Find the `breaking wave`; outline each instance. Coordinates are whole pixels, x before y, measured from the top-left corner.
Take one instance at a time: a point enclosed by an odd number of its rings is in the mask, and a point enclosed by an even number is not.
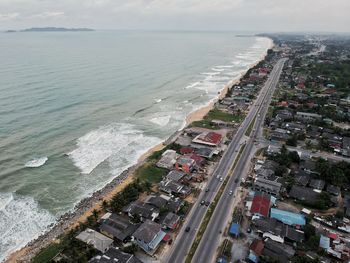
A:
[[[42,166],[47,162],[48,158],[48,157],[44,156],[46,157],[42,157],[28,161],[25,165],[25,167],[32,168],[36,168]]]
[[[0,242],[0,263],[12,252],[22,247],[48,229],[49,226],[55,222],[55,217],[48,211],[40,207],[39,205],[32,197],[20,196],[13,193],[0,193],[0,231],[1,235]]]
[[[125,156],[125,153],[132,147],[138,151],[140,150],[144,152],[154,145],[160,142],[160,138],[145,135],[144,132],[138,129],[132,124],[120,123],[116,123],[104,126],[90,132],[77,140],[77,148],[68,154],[76,166],[80,169],[83,174],[89,174],[99,165],[103,162],[113,157],[120,156]]]

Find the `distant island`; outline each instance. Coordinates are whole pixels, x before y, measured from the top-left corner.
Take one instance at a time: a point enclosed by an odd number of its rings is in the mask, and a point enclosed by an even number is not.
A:
[[[34,27],[36,28],[31,28],[17,31],[13,30],[9,30],[5,31],[8,33],[17,32],[69,32],[94,31],[94,29],[86,28],[72,28],[54,27],[39,27],[41,28]]]

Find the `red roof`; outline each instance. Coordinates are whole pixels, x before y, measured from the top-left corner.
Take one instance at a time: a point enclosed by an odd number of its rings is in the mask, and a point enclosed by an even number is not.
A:
[[[182,155],[189,154],[194,152],[194,149],[190,147],[182,147],[180,150],[180,152]]]
[[[169,240],[171,236],[168,234],[166,234],[163,239],[163,241],[168,241]]]
[[[201,140],[205,142],[212,143],[212,144],[216,144],[220,143],[222,136],[223,135],[214,132],[210,132],[208,133],[204,136],[199,138]]]
[[[270,199],[268,198],[269,197],[257,195],[259,196],[254,196],[250,212],[254,214],[259,214],[265,217],[268,217],[270,208]]]
[[[254,255],[261,256],[264,248],[264,244],[262,240],[255,239],[250,246],[250,250],[251,250],[256,254]]]
[[[330,233],[329,232],[328,237],[334,240],[336,240],[338,238],[337,234],[333,233]]]
[[[199,164],[204,161],[204,158],[198,155],[198,154],[192,153],[194,154],[189,155],[189,158],[193,159],[197,164]]]

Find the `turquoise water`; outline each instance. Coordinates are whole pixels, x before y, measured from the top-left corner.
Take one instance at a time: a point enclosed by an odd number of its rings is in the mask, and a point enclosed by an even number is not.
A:
[[[26,33],[0,34],[0,226],[0,261],[13,250],[22,246],[46,229],[60,215],[72,208],[80,200],[102,187],[125,169],[134,164],[143,153],[182,127],[187,114],[214,99],[227,82],[237,77],[264,54],[271,43],[269,39],[252,37],[239,38],[233,33],[175,32],[137,32],[98,31],[94,32]],[[27,163],[34,160],[34,167]]]

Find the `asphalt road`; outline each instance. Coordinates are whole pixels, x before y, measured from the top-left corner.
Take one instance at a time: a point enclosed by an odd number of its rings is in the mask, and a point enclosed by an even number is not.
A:
[[[215,258],[217,254],[217,249],[220,245],[220,241],[222,240],[222,234],[231,218],[232,209],[232,205],[234,201],[235,195],[229,195],[230,191],[236,192],[242,177],[246,173],[242,172],[250,164],[250,159],[254,149],[254,142],[261,131],[260,127],[263,126],[266,113],[267,113],[270,102],[276,87],[286,59],[280,59],[274,67],[260,97],[260,103],[256,103],[259,105],[253,110],[254,114],[250,118],[249,124],[256,114],[257,114],[256,122],[240,158],[237,163],[232,175],[230,178],[222,196],[218,203],[194,256],[192,262],[208,263],[215,262]]]
[[[212,202],[218,190],[228,174],[232,166],[241,146],[244,142],[243,139],[246,131],[254,117],[257,116],[255,127],[262,125],[264,120],[263,115],[257,115],[263,108],[267,111],[269,103],[266,102],[266,99],[272,96],[274,88],[275,88],[285,60],[285,59],[278,61],[265,84],[261,90],[257,99],[239,128],[236,134],[231,142],[213,173],[207,184],[208,192],[204,191],[201,192],[198,199],[199,201],[195,203],[169,252],[168,256],[160,261],[162,262],[177,263],[184,262],[208,207],[200,204],[201,200]],[[235,191],[237,187],[234,179],[242,177],[239,173],[241,166],[246,163],[253,146],[253,140],[249,139],[240,160],[237,164],[234,174],[230,179],[226,188],[215,210],[211,220],[192,262],[211,262],[215,253],[219,240],[218,230],[225,228],[219,225],[220,221],[225,226],[227,222],[222,219],[226,218],[233,200],[233,195],[229,196],[228,193],[231,190]],[[250,137],[256,136],[258,129],[255,128]],[[190,227],[190,232],[185,232],[186,227]],[[211,225],[220,228],[211,229]],[[218,180],[221,176],[224,180]]]

